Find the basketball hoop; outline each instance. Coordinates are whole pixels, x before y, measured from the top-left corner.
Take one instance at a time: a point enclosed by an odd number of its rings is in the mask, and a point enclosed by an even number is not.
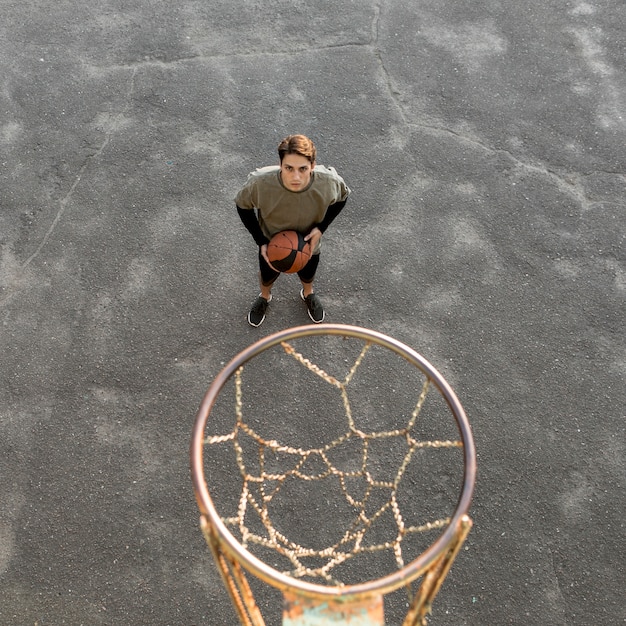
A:
[[[241,621],[246,626],[261,626],[265,624],[246,578],[246,572],[281,591],[284,599],[283,626],[300,626],[324,623],[384,626],[384,596],[404,587],[409,591],[410,605],[403,626],[424,625],[430,607],[471,527],[469,512],[476,472],[475,450],[469,422],[452,388],[430,363],[403,343],[374,331],[354,326],[323,324],[286,329],[258,341],[234,357],[215,378],[203,399],[195,421],[190,449],[193,486],[201,516],[201,526]],[[346,515],[346,526],[325,545],[311,545],[321,523],[311,524],[309,515],[293,515],[312,525],[298,536],[297,520],[290,520],[290,513],[308,505],[316,487],[319,492],[336,494],[335,509]],[[277,405],[279,388],[295,389],[306,384],[299,400],[314,398],[318,417],[313,429],[306,430],[308,419],[299,419],[277,434],[271,430],[273,418],[290,412]],[[209,491],[206,463],[227,453],[242,490],[229,504],[218,503]],[[227,386],[234,394],[234,410],[220,406],[221,422],[211,430],[209,419]],[[245,380],[255,380],[254,359],[263,359],[259,387],[247,387]],[[386,391],[394,397],[379,414],[370,396],[382,405]],[[255,411],[254,404],[269,394],[270,409]],[[451,489],[450,468],[454,460],[459,482]],[[430,436],[436,426],[451,435],[440,439]],[[326,415],[329,407],[342,409],[341,419]],[[408,505],[419,500],[421,512],[414,514]],[[394,570],[378,572],[378,559]],[[332,526],[330,508],[322,516]],[[442,516],[435,515],[434,506],[442,506]],[[279,505],[281,496],[288,500],[288,507]],[[449,504],[444,501],[452,493],[456,501]],[[302,438],[295,426],[304,426]],[[293,496],[306,494],[298,503]],[[365,371],[365,382],[356,382]],[[389,469],[389,478],[379,475]],[[430,495],[435,504],[425,504]],[[411,587],[420,578],[416,591]],[[391,452],[380,454],[386,446]]]

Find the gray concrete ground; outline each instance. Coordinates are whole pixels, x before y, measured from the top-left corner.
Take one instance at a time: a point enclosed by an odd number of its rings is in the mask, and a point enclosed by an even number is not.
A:
[[[236,620],[198,528],[187,458],[192,423],[201,397],[222,364],[258,337],[307,321],[292,277],[280,280],[271,314],[257,331],[245,323],[247,308],[256,294],[255,250],[231,202],[250,169],[275,162],[276,143],[289,132],[307,133],[317,142],[320,163],[337,167],[354,192],[345,210],[328,232],[317,286],[331,321],[367,326],[403,340],[439,368],[457,391],[475,431],[479,468],[472,534],[435,604],[431,624],[616,624],[625,622],[625,325],[626,5],[620,0],[574,1],[299,1],[183,0],[178,2],[0,2],[1,319],[0,458],[0,624],[232,624]]]

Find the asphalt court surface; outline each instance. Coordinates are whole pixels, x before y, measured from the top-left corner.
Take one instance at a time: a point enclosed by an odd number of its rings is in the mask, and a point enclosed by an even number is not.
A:
[[[431,624],[617,624],[625,622],[625,327],[626,5],[618,0],[592,2],[270,1],[97,2],[0,2],[1,349],[0,422],[0,624],[235,624],[235,616],[201,534],[187,465],[192,422],[205,390],[226,361],[261,336],[308,321],[293,276],[280,278],[267,321],[256,330],[244,318],[256,293],[256,249],[234,210],[233,197],[251,169],[276,162],[276,144],[288,133],[307,133],[317,144],[320,164],[336,166],[354,193],[326,236],[316,288],[327,308],[327,321],[365,326],[399,339],[425,356],[451,383],[471,420],[478,453],[478,481],[471,512],[475,525],[434,606]],[[261,593],[261,604],[271,612],[274,602]]]

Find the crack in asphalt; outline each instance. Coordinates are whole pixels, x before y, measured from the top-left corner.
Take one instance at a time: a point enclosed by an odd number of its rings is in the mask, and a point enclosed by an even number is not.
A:
[[[107,130],[103,141],[99,148],[92,154],[88,155],[85,159],[74,179],[73,183],[64,197],[59,200],[59,208],[50,226],[40,242],[36,249],[26,260],[21,266],[22,269],[26,268],[40,253],[53,233],[64,214],[69,204],[76,189],[80,183],[85,172],[91,162],[99,157],[109,144],[114,131],[112,130]],[[135,67],[131,75],[129,88],[125,100],[125,105],[122,110],[115,115],[115,119],[119,119],[127,113],[130,107],[135,87],[135,79],[137,71]]]

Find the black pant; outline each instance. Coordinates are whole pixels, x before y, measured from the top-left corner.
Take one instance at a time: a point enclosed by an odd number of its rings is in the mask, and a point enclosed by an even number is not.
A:
[[[264,286],[269,286],[273,284],[280,274],[269,266],[262,255],[259,247],[259,255],[258,253],[261,277],[261,281]],[[307,264],[297,274],[301,281],[305,283],[309,283],[313,282],[319,262],[319,253],[317,254],[313,254]]]

